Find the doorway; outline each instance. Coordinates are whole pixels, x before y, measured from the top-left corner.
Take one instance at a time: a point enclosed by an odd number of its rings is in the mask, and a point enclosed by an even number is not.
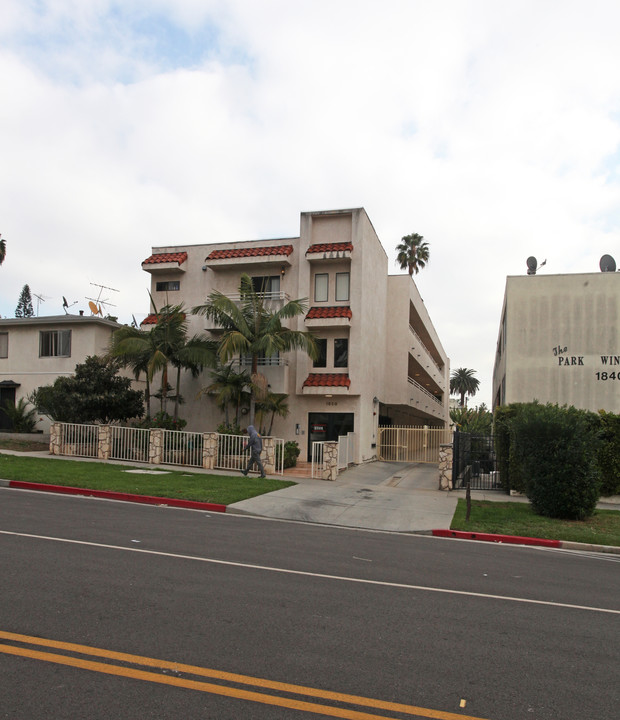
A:
[[[354,413],[308,413],[308,436],[309,440],[307,453],[308,457],[308,462],[312,462],[312,445],[314,442],[327,441],[337,441],[339,436],[344,435],[354,430]]]
[[[4,411],[7,401],[11,407],[15,407],[16,391],[18,384],[11,381],[3,381],[0,385],[0,430],[13,430],[13,423],[10,417]]]

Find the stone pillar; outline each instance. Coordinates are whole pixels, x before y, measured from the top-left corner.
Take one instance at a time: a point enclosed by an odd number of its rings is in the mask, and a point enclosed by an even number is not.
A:
[[[205,469],[212,470],[215,468],[217,455],[218,443],[218,434],[214,432],[209,432],[207,433],[203,433],[203,444],[202,467]]]
[[[49,450],[51,455],[60,455],[61,451],[62,427],[61,423],[53,422],[50,427],[50,445]]]
[[[452,478],[453,456],[453,446],[451,442],[446,444],[440,444],[439,457],[439,490],[452,490]]]
[[[111,444],[111,430],[109,425],[103,425],[98,427],[98,446],[97,457],[101,460],[108,460],[110,456]]]
[[[275,439],[272,437],[263,438],[263,453],[261,458],[266,474],[275,474],[276,470],[275,445]]]
[[[163,455],[163,431],[159,428],[151,428],[149,438],[149,463],[157,465],[161,464]]]
[[[338,473],[338,442],[326,441],[323,446],[323,466],[322,479],[330,481],[336,480]]]

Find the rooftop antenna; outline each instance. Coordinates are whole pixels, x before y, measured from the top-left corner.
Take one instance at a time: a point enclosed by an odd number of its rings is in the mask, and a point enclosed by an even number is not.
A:
[[[615,260],[611,255],[605,254],[600,259],[599,265],[601,272],[616,272],[616,264]]]
[[[61,296],[63,297],[63,308],[65,312],[65,314],[68,314],[68,308],[72,307],[74,305],[79,301],[75,301],[70,304],[68,302],[65,296]]]
[[[89,307],[93,315],[98,315],[103,316],[103,308],[107,308],[107,306],[115,307],[117,306],[109,302],[107,298],[103,301],[100,296],[103,294],[103,290],[107,290],[116,292],[120,292],[119,290],[95,283],[89,283],[92,285],[99,288],[99,293],[97,298],[93,298],[85,297],[89,301]]]
[[[34,293],[32,293],[33,295],[37,300],[37,305],[36,312],[37,318],[39,314],[39,307],[41,302],[45,302],[50,297]]]
[[[135,317],[136,316],[132,314],[132,327],[137,329],[139,327]]]

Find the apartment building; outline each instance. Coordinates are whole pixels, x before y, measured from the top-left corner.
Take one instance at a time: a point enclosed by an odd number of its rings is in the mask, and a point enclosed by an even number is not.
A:
[[[593,273],[515,276],[507,278],[493,377],[493,406],[534,400],[572,406],[596,412],[601,409],[620,414],[620,275],[616,272]]]
[[[141,267],[152,276],[151,290],[156,306],[183,303],[187,309],[202,304],[214,289],[235,298],[242,272],[248,274],[274,307],[290,299],[307,298],[308,312],[291,321],[292,328],[313,332],[319,342],[320,356],[315,362],[299,350],[263,360],[259,370],[267,377],[270,392],[288,394],[289,417],[275,419],[273,435],[298,442],[304,459],[311,451],[312,441],[333,440],[349,432],[355,433],[356,463],[369,460],[376,456],[377,429],[380,424],[444,427],[448,419],[449,385],[449,362],[412,277],[408,275],[388,275],[388,258],[364,209],[302,212],[299,237],[202,245],[154,247]],[[223,419],[210,397],[197,397],[201,388],[210,382],[207,371],[200,378],[182,377],[181,392],[186,402],[181,412],[191,430],[211,429]],[[217,338],[219,328],[201,316],[189,316],[190,334],[205,332]]]
[[[0,409],[7,401],[13,406],[22,398],[27,398],[38,387],[52,384],[57,377],[73,375],[77,364],[82,363],[89,356],[104,355],[107,351],[113,332],[122,326],[115,322],[97,316],[67,315],[24,318],[0,318]],[[36,428],[44,432],[49,432],[50,419],[42,416]],[[0,411],[0,429],[12,429],[8,416]]]

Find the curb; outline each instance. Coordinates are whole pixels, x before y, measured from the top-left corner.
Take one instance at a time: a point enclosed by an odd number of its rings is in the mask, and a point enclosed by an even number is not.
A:
[[[75,495],[136,503],[193,509],[207,510],[213,512],[226,512],[227,505],[160,497],[141,495],[110,491],[96,490],[21,481],[11,481],[3,481],[1,484],[10,488],[23,489],[63,494]]]
[[[604,553],[615,554],[620,554],[620,547],[566,541],[527,537],[452,530],[436,529],[431,531],[431,534],[436,537],[451,538],[492,542],[504,544],[511,544],[546,547],[560,549],[566,549]]]

